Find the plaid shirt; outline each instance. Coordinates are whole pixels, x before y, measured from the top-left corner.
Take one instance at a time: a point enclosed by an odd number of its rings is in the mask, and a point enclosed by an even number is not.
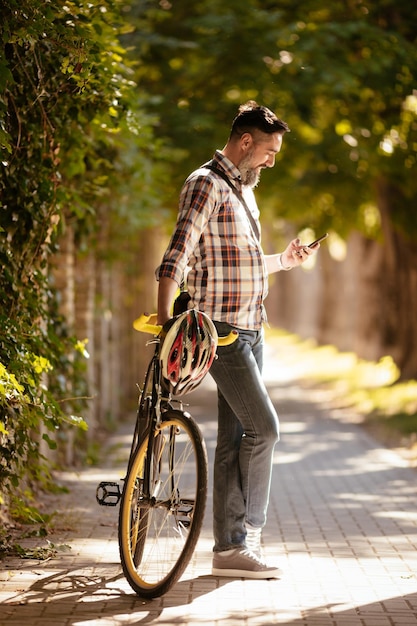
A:
[[[226,322],[238,328],[258,330],[264,320],[263,301],[268,293],[267,273],[262,249],[253,232],[244,207],[226,182],[222,178],[206,168],[202,167],[190,174],[184,185],[180,197],[177,224],[158,271],[159,277],[170,277],[180,285],[185,272],[187,276],[187,288],[191,298],[190,306],[203,311],[213,320]],[[260,230],[259,213],[252,189],[241,186],[239,171],[231,161],[216,150],[213,163],[225,172],[234,185],[242,192]]]

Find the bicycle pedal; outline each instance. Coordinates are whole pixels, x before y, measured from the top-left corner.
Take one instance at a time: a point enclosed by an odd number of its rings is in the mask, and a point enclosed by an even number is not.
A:
[[[117,506],[121,498],[122,494],[120,490],[119,484],[115,482],[111,482],[103,481],[98,486],[96,492],[96,499],[99,505],[104,506]]]
[[[177,510],[175,514],[177,524],[181,524],[183,527],[188,528],[191,524],[194,507],[191,505],[185,504],[183,503]]]

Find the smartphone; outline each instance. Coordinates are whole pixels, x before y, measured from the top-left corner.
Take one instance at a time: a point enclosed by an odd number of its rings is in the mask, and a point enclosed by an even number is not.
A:
[[[312,248],[318,243],[319,243],[328,237],[328,233],[326,233],[308,245],[307,247]]]

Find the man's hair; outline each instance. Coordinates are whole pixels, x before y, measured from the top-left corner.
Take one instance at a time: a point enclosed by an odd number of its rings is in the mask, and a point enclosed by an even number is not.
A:
[[[266,134],[278,133],[283,134],[290,131],[288,125],[277,117],[271,110],[266,107],[258,105],[255,101],[251,100],[239,106],[238,113],[233,121],[230,134],[230,138],[242,136],[246,132],[252,132],[256,129]]]

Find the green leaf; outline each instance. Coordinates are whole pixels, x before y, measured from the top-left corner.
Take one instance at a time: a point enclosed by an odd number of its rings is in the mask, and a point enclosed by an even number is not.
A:
[[[42,436],[42,439],[47,442],[48,445],[51,450],[53,450],[57,449],[57,445],[56,441],[52,440],[45,432]]]

